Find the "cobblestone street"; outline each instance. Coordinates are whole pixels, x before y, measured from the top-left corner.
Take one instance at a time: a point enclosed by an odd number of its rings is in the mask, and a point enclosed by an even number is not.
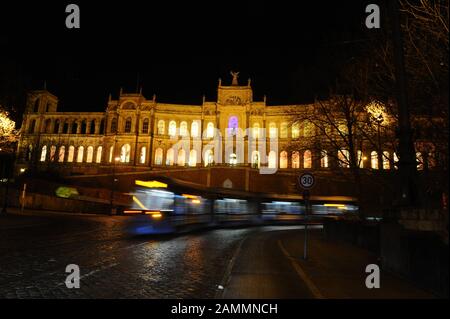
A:
[[[28,217],[9,215],[0,225],[0,298],[213,298],[216,293],[234,249],[245,235],[256,230],[240,229],[216,230],[175,236],[145,237],[134,238],[125,236],[122,231],[124,217],[74,216]],[[64,270],[68,264],[77,264],[81,271],[80,289],[68,289],[64,283],[67,275]]]

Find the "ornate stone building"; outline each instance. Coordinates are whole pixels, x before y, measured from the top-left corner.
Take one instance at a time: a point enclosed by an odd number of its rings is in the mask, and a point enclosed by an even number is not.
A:
[[[55,170],[67,175],[109,173],[113,164],[123,171],[145,171],[149,170],[213,166],[230,167],[268,168],[287,171],[298,169],[326,169],[336,164],[334,157],[329,155],[327,150],[319,151],[307,147],[292,148],[310,137],[319,133],[313,125],[301,125],[292,121],[299,113],[314,109],[314,104],[298,105],[267,106],[265,101],[254,101],[250,79],[246,85],[238,85],[238,73],[233,73],[232,85],[223,85],[219,79],[216,102],[203,100],[202,105],[188,105],[159,103],[155,97],[147,99],[140,93],[120,93],[117,100],[109,98],[105,112],[57,112],[58,98],[46,90],[34,91],[29,94],[17,151],[17,173],[33,167],[38,170]],[[360,167],[378,169],[393,169],[396,158],[393,149],[378,153],[369,147],[363,152],[358,153],[361,162]],[[348,156],[343,149],[342,156]]]

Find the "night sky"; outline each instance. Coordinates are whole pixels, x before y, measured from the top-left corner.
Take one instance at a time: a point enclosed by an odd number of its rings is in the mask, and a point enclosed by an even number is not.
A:
[[[125,92],[135,92],[137,85],[143,87],[143,94],[150,99],[155,92],[160,102],[200,104],[204,93],[209,101],[216,98],[217,79],[221,77],[224,84],[231,83],[230,70],[240,71],[240,82],[245,85],[251,76],[256,100],[261,100],[266,93],[269,105],[307,102],[328,92],[342,63],[355,55],[367,36],[364,22],[366,15],[364,6],[375,1],[315,1],[309,4],[304,1],[178,1],[165,1],[158,4],[154,1],[97,1],[35,1],[19,2],[6,6],[2,3],[0,22],[0,79],[2,99],[20,109],[26,90],[42,88],[45,80],[49,90],[60,98],[59,111],[104,111],[109,92],[116,98],[121,86]],[[81,30],[65,29],[65,6],[70,3],[79,3],[81,11]]]

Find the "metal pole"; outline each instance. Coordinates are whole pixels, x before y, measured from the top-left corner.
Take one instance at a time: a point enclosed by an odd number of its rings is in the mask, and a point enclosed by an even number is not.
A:
[[[22,194],[22,200],[21,209],[21,213],[25,212],[24,211],[25,201],[26,195],[26,191],[27,185],[28,184],[24,183]]]
[[[304,191],[305,210],[304,229],[304,252],[303,259],[306,260],[307,260],[307,243],[308,235],[307,237],[308,223],[309,204],[309,191],[307,190]]]

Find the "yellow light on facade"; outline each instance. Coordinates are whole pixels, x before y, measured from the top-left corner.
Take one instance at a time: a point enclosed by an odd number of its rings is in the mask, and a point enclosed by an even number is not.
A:
[[[145,187],[150,188],[166,188],[169,186],[165,183],[163,183],[155,180],[151,181],[146,181],[136,180],[135,183],[136,185]]]

